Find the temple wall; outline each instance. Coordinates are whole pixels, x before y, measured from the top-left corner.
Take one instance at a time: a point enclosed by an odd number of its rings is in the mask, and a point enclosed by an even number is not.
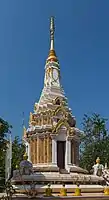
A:
[[[79,165],[79,143],[76,141],[72,140],[71,145],[71,163],[77,165]]]
[[[79,166],[79,143],[77,141],[75,144],[75,148],[76,160],[76,165]]]
[[[52,161],[52,140],[50,136],[49,135],[48,133],[47,140],[47,163],[51,163]]]
[[[33,140],[30,141],[30,147],[31,157],[31,161],[33,164]]]
[[[37,138],[35,138],[35,163],[37,163]]]
[[[31,161],[33,164],[44,163],[51,163],[52,161],[52,140],[50,136],[49,137],[49,133],[48,135],[42,137],[38,136],[30,141],[30,149]]]
[[[44,147],[44,163],[47,163],[47,136],[44,136],[44,145],[43,143]]]

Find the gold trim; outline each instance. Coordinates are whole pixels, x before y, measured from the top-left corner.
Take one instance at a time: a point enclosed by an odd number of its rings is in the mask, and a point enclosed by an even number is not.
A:
[[[54,129],[53,130],[52,133],[56,132],[56,134],[63,124],[68,130],[69,133],[70,131],[70,127],[67,121],[65,120],[67,119],[60,119],[56,126],[52,128]]]

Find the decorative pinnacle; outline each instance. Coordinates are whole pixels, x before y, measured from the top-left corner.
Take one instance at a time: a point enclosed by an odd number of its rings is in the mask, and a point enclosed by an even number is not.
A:
[[[50,50],[54,50],[54,33],[55,29],[54,22],[54,17],[51,17],[50,20]]]

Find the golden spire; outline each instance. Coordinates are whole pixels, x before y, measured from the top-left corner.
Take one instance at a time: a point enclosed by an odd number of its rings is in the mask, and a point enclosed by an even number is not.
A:
[[[50,49],[49,54],[47,59],[47,63],[49,61],[58,61],[54,48],[54,34],[55,30],[54,21],[54,17],[51,17],[50,20]]]

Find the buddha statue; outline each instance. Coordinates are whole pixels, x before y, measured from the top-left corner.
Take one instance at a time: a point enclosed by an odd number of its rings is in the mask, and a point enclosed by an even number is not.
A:
[[[100,165],[100,160],[99,156],[96,160],[96,164],[93,166],[94,172],[93,174],[98,176],[102,176],[102,173],[104,169],[104,167],[101,163]]]
[[[77,184],[77,188],[76,186],[74,196],[81,196],[81,189],[79,188],[79,184]]]
[[[45,191],[45,196],[48,196],[46,197],[52,196],[52,189],[49,187],[52,185],[48,184],[48,186]]]
[[[60,190],[60,196],[67,196],[67,189],[65,188],[65,184],[61,185],[63,186]]]
[[[109,186],[108,186],[104,188],[104,195],[109,195]]]
[[[20,171],[22,175],[28,175],[32,174],[33,170],[33,168],[32,163],[27,160],[28,158],[27,153],[26,152],[23,156],[23,159],[20,163]]]
[[[20,174],[19,166],[17,165],[16,164],[16,168],[13,172],[13,176],[15,179],[19,178]]]

